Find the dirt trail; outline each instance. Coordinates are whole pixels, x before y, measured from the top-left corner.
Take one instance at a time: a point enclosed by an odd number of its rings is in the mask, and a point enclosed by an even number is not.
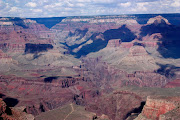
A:
[[[64,119],[65,120],[74,112],[74,108],[72,102],[70,105],[72,110],[71,111]]]

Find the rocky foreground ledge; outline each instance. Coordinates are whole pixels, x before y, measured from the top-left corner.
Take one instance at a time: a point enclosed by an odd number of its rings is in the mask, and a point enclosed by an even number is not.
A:
[[[34,116],[30,114],[27,114],[25,111],[25,107],[8,107],[5,102],[1,99],[0,100],[0,120],[34,120]]]
[[[146,104],[145,104],[141,113],[142,114],[139,114],[137,118],[133,119],[136,120],[179,120],[180,116],[180,97],[172,97],[156,96],[148,96],[146,102]],[[128,120],[132,120],[130,118],[130,116]],[[131,118],[133,116],[132,114]]]

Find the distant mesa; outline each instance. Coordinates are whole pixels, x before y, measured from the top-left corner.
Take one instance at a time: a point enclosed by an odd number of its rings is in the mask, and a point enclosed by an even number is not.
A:
[[[153,17],[155,18],[150,18],[147,23],[148,24],[157,24],[164,23],[170,25],[171,25],[167,19],[159,15],[160,16]]]

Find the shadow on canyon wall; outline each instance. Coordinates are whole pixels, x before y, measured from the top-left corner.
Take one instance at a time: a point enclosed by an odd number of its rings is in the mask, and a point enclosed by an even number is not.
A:
[[[128,118],[130,116],[131,116],[132,113],[135,113],[140,114],[142,111],[145,104],[145,102],[141,102],[141,103],[140,107],[134,109],[128,113],[127,114],[125,118],[124,119],[124,120]]]
[[[106,47],[108,43],[109,40],[114,39],[121,39],[123,43],[124,42],[130,42],[136,38],[136,36],[125,26],[127,25],[124,25],[119,28],[117,29],[112,29],[108,30],[103,33],[101,34],[103,34],[104,38],[104,40],[100,39],[96,39],[96,35],[97,36],[102,33],[97,33],[94,34],[89,38],[93,40],[93,43],[87,45],[82,47],[77,53],[73,53],[77,58],[81,58],[79,57],[84,56],[92,52],[96,52]],[[75,47],[74,45],[73,48]],[[72,48],[71,46],[70,48]],[[77,48],[77,45],[76,46]]]
[[[10,18],[10,21],[14,22],[14,24],[22,27],[25,29],[29,28],[28,27],[24,22],[23,19],[16,17],[12,18]]]
[[[14,98],[10,98],[8,97],[2,100],[8,105],[6,106],[12,107],[16,106],[19,102],[19,100]]]
[[[0,94],[0,98],[2,98],[4,102],[5,102],[8,107],[12,107],[16,106],[19,102],[19,100],[14,98],[8,97],[5,95],[1,93]]]
[[[52,27],[60,22],[67,17],[52,17],[50,18],[27,18],[33,20],[34,20],[38,23],[43,24],[48,28],[50,29]]]
[[[177,67],[173,65],[168,64],[162,65],[164,64],[157,64],[161,67],[157,70],[157,74],[158,73],[167,77],[168,78],[172,78],[176,76],[175,72],[178,71],[180,71],[180,67]]]
[[[75,40],[80,40],[85,36],[88,31],[88,28],[83,29],[85,30],[76,29],[74,33],[73,33],[70,31],[68,35],[68,37],[77,36],[78,36],[80,37]]]
[[[159,24],[155,21],[153,24],[149,25],[143,26],[140,31],[141,31],[140,35],[141,37],[142,39],[142,37],[147,35],[151,35],[155,33],[161,33],[162,37],[163,38],[158,41],[162,41],[162,45],[159,45],[158,49],[157,49],[160,54],[165,58],[172,58],[176,59],[180,58],[180,46],[179,48],[180,44],[180,27],[174,25],[170,25],[166,24],[164,20],[161,20],[161,23]]]
[[[52,81],[58,79],[58,77],[54,76],[56,77],[48,77],[44,79],[44,82],[47,83],[52,83]]]
[[[27,43],[25,48],[25,52],[24,50],[25,54],[30,53],[34,53],[45,52],[49,50],[47,49],[53,49],[53,45],[49,44],[35,44]]]

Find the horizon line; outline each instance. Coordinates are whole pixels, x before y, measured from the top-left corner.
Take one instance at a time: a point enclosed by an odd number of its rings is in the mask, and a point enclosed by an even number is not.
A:
[[[0,15],[0,18],[25,18],[29,19],[30,18],[30,19],[37,18],[61,18],[76,17],[86,17],[101,16],[114,16],[129,15],[158,15],[173,14],[180,14],[180,13],[132,13],[134,14],[130,13],[126,13],[128,14],[116,14],[112,15],[114,14],[108,15],[109,14],[99,15],[87,15],[73,16],[59,16],[45,17],[47,16],[42,17],[21,17],[17,16],[7,17],[1,17]]]

